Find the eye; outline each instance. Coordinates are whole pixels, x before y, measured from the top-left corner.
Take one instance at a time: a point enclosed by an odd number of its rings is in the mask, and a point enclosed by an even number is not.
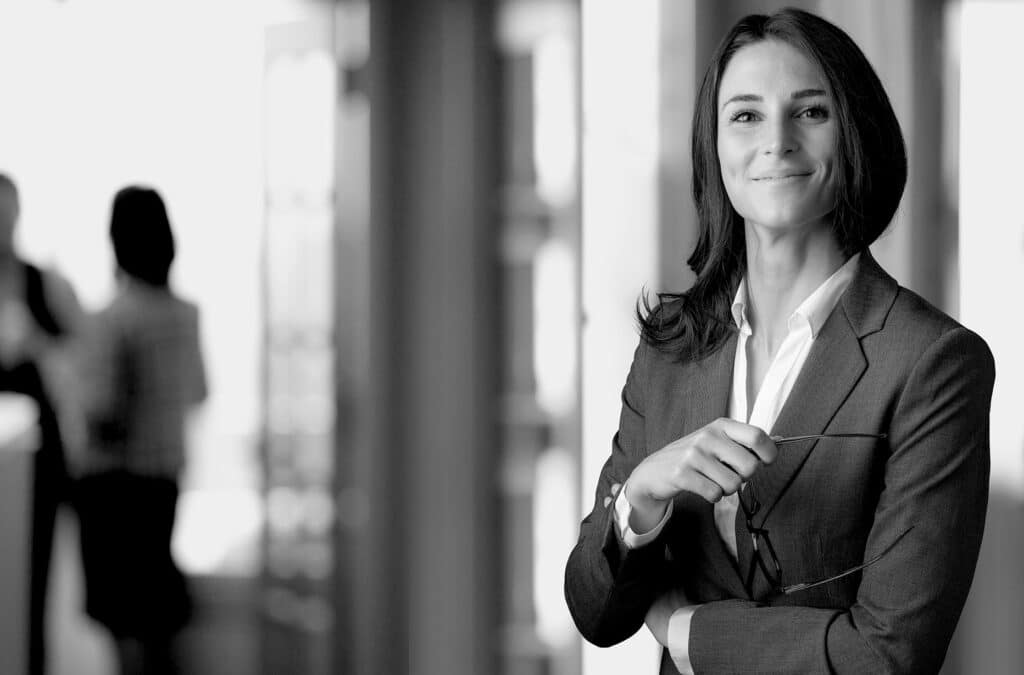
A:
[[[738,111],[730,116],[730,122],[737,123],[748,123],[756,121],[758,118],[756,113],[748,110]]]
[[[828,119],[829,115],[828,109],[820,105],[814,105],[800,111],[797,115],[798,118],[806,119],[810,120],[823,121]]]

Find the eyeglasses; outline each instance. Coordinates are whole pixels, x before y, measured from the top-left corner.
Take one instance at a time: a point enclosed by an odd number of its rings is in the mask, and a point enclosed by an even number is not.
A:
[[[752,561],[746,578],[745,587],[751,590],[755,572],[759,569],[768,581],[774,594],[789,594],[826,584],[855,573],[877,562],[893,548],[897,542],[911,530],[913,526],[904,531],[881,552],[870,560],[823,579],[811,582],[783,585],[781,566],[763,520],[761,527],[756,527],[752,519],[761,509],[761,503],[753,496],[748,506],[744,497],[746,490],[742,490],[738,497],[739,505],[743,513],[752,544]],[[884,439],[886,434],[839,433],[837,434],[818,434],[786,437],[778,436],[771,437],[776,446],[810,440],[828,438],[863,438]]]
[[[772,436],[770,437],[776,446],[808,440],[828,438],[867,438],[882,439],[886,438],[886,434],[845,433],[834,433],[832,434],[818,434],[794,436],[787,437],[779,436]]]

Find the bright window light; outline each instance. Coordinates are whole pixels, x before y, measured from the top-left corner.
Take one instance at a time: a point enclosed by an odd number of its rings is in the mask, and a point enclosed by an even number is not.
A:
[[[659,3],[654,0],[584,0],[582,4],[583,94],[583,240],[582,302],[585,321],[582,332],[582,428],[581,509],[589,513],[600,468],[609,454],[618,419],[621,391],[638,338],[632,309],[642,287],[657,288],[658,175],[659,123]],[[659,649],[647,630],[610,650],[583,645],[583,675],[617,675],[621,673],[658,672]]]
[[[1024,329],[1024,317],[1006,300],[1024,286],[1024,226],[1018,214],[1021,177],[1020,157],[1024,155],[1024,137],[1010,126],[994,123],[993,102],[998,101],[997,110],[1019,110],[1024,108],[1024,89],[1007,83],[1008,64],[1021,63],[1024,53],[1018,34],[1024,18],[1024,7],[1021,3],[972,1],[962,3],[961,25],[960,156],[960,244],[961,315],[963,323],[980,334],[987,341],[995,356],[997,375],[991,408],[991,479],[993,487],[1019,498],[1024,496],[1024,419],[1019,412],[1024,395],[1024,355],[1020,348],[1020,336]]]

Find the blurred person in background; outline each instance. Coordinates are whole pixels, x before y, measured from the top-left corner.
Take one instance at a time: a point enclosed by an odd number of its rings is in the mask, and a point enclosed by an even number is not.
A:
[[[57,272],[42,269],[24,260],[16,250],[14,242],[16,226],[21,212],[18,188],[9,176],[0,173],[0,391],[22,394],[35,401],[38,417],[38,444],[33,463],[30,578],[28,630],[29,648],[29,670],[33,675],[45,672],[45,608],[56,515],[59,503],[68,497],[67,451],[83,439],[81,419],[77,414],[72,366],[72,352],[82,325],[82,312],[72,287]]]
[[[873,259],[868,247],[887,227],[901,199],[907,172],[903,135],[882,85],[862,52],[841,29],[811,14],[793,9],[741,19],[720,43],[699,90],[693,125],[693,190],[701,230],[690,264],[698,275],[690,291],[659,294],[659,304],[640,315],[642,337],[624,388],[619,429],[566,571],[566,601],[586,639],[602,647],[621,642],[646,625],[663,646],[661,672],[930,673],[939,671],[972,581],[985,522],[989,475],[989,409],[994,379],[993,357],[983,339],[896,283]]]
[[[175,242],[164,202],[155,190],[130,185],[116,193],[111,211],[110,234],[116,260],[117,293],[111,303],[92,318],[87,336],[82,376],[89,395],[85,403],[89,440],[78,482],[77,499],[88,614],[107,628],[115,640],[122,674],[178,672],[174,638],[190,617],[191,602],[185,580],[170,552],[179,489],[177,484],[185,463],[185,425],[189,411],[206,398],[207,388],[199,338],[199,316],[197,306],[176,296],[167,282],[175,253]]]

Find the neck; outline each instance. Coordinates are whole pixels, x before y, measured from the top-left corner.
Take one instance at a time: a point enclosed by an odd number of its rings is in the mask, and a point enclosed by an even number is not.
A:
[[[819,226],[807,230],[779,232],[748,223],[746,227],[746,280],[750,307],[748,313],[756,343],[773,355],[784,338],[788,329],[788,319],[794,310],[846,261],[829,227]]]

